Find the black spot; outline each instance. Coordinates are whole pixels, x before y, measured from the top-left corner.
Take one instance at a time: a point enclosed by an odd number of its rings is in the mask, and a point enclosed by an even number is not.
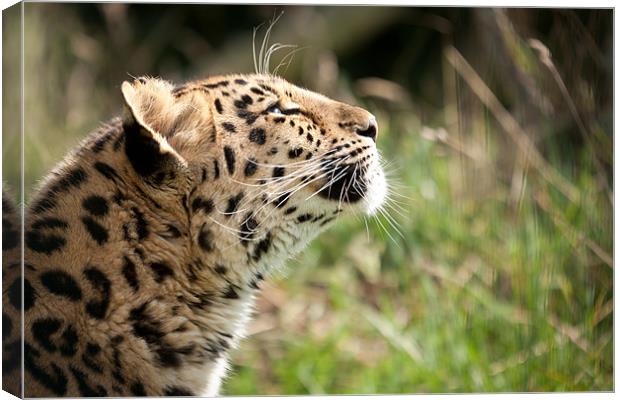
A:
[[[59,349],[61,354],[65,356],[70,357],[74,355],[77,351],[78,337],[77,332],[73,326],[69,325],[64,331],[61,337],[62,341],[59,345]]]
[[[294,206],[292,207],[291,207],[285,210],[285,214],[288,215],[296,211],[297,209],[298,208]]]
[[[220,87],[224,87],[228,86],[229,82],[230,81],[224,80],[219,82],[210,84],[204,84],[205,87],[211,89]]]
[[[28,279],[24,278],[23,282],[24,288],[24,298],[23,307],[24,311],[27,311],[34,305],[36,293],[35,290],[31,284]]]
[[[253,99],[248,95],[243,95],[241,98],[244,103],[249,105],[252,104],[253,104]]]
[[[273,177],[276,178],[284,176],[285,170],[285,168],[283,167],[275,167],[273,170]]]
[[[221,114],[223,113],[223,108],[220,100],[218,99],[217,98],[214,102],[215,107],[218,113]]]
[[[213,251],[214,247],[212,241],[212,237],[213,235],[211,231],[203,225],[199,233],[198,238],[198,243],[201,248],[205,251],[209,252]]]
[[[86,353],[93,356],[94,356],[98,354],[101,350],[101,348],[98,344],[90,342],[88,344],[87,342]]]
[[[206,215],[213,211],[214,207],[214,202],[210,199],[205,199],[201,197],[197,197],[193,200],[192,205],[192,211],[195,213],[199,211],[203,211]]]
[[[19,240],[19,233],[12,224],[10,220],[3,218],[2,221],[2,247],[3,251],[9,250],[14,248],[18,246]],[[4,212],[8,214],[8,212],[4,211]]]
[[[228,146],[224,146],[224,154],[227,167],[229,174],[233,174],[235,169],[235,154],[233,150],[233,149]]]
[[[78,389],[81,395],[85,397],[103,397],[107,396],[107,392],[103,386],[97,384],[94,388],[88,383],[86,375],[71,365],[70,369],[78,384]]]
[[[3,313],[2,314],[2,334],[3,342],[7,342],[6,341],[10,336],[12,332],[12,328],[13,324],[11,319],[7,314]]]
[[[314,139],[313,138],[313,137],[309,132],[306,137],[306,138],[308,141],[308,142],[312,143]]]
[[[86,180],[88,176],[83,168],[78,168],[68,172],[67,175],[63,176],[58,182],[54,184],[54,191],[59,192],[65,192],[72,188],[77,188],[81,186]]]
[[[222,127],[227,131],[232,133],[236,133],[236,128],[232,123],[226,122],[222,124]]]
[[[299,157],[303,152],[303,149],[301,148],[297,148],[289,150],[288,155],[288,157],[292,159],[295,158]]]
[[[39,357],[40,353],[29,344],[25,342],[24,345],[24,364],[25,368],[32,376],[32,377],[42,385],[52,391],[57,396],[65,396],[67,389],[67,378],[63,371],[53,362],[49,363],[53,373],[49,373],[35,363],[35,358]]]
[[[94,241],[95,240],[100,246],[107,242],[108,238],[108,233],[106,229],[92,218],[84,215],[81,219],[86,229]]]
[[[75,279],[65,272],[60,270],[50,270],[52,271],[47,271],[41,274],[40,278],[41,282],[50,292],[59,296],[65,297],[73,301],[77,301],[81,299],[82,295],[81,289]]]
[[[134,263],[125,255],[122,269],[122,273],[125,279],[134,292],[137,292],[139,289],[139,282],[136,267]]]
[[[104,148],[106,143],[110,141],[112,139],[113,135],[113,131],[109,131],[104,134],[99,138],[95,141],[91,149],[94,153],[98,153],[102,151]]]
[[[252,92],[261,96],[264,96],[265,93],[261,90],[259,88],[253,87],[249,90]]]
[[[113,149],[115,152],[119,151],[122,145],[125,141],[125,135],[121,133],[115,140],[113,144]]]
[[[22,347],[22,342],[21,338],[19,338],[12,342],[3,342],[2,376],[5,377],[13,371],[22,365],[21,351]],[[16,395],[19,393],[15,393]]]
[[[219,165],[218,161],[216,160],[213,161],[214,171],[214,179],[218,179],[220,174]]]
[[[89,342],[86,347],[84,354],[82,356],[82,360],[87,367],[93,371],[97,373],[102,373],[103,369],[101,368],[100,363],[95,359],[101,350],[101,347],[97,344]]]
[[[268,154],[270,155],[274,155],[278,153],[278,149],[276,147],[272,147],[269,151]]]
[[[190,390],[176,386],[171,386],[173,387],[166,387],[164,394],[166,396],[194,396],[194,395]]]
[[[174,273],[171,267],[164,263],[154,263],[150,264],[150,266],[155,275],[155,280],[157,283],[161,283],[169,276],[174,276]]]
[[[13,282],[7,289],[8,298],[11,305],[17,310],[21,311],[21,294],[22,282],[21,277],[17,277]]]
[[[223,295],[223,298],[230,299],[239,299],[239,296],[233,285],[229,285],[229,286],[226,291]]]
[[[123,376],[122,370],[121,355],[118,345],[124,341],[124,336],[118,335],[113,337],[110,341],[113,347],[113,363],[114,367],[112,373],[113,378],[119,383],[124,385],[126,381]]]
[[[260,260],[263,254],[267,253],[271,245],[272,241],[272,237],[271,232],[268,232],[265,238],[264,238],[258,242],[254,249],[254,252],[252,256],[253,260],[256,261]]]
[[[258,117],[259,116],[255,113],[245,110],[240,110],[237,112],[237,116],[241,118],[245,119],[247,125],[251,125],[255,122]]]
[[[166,224],[167,234],[169,238],[176,238],[181,237],[182,234],[181,233],[179,229],[173,225],[169,224]]]
[[[56,207],[55,193],[49,191],[41,195],[41,198],[36,201],[31,205],[30,210],[32,213],[37,214],[43,213],[52,209]]]
[[[236,108],[241,109],[246,109],[248,104],[241,100],[235,100],[234,103],[233,103]]]
[[[118,174],[114,168],[107,164],[99,161],[94,164],[94,168],[107,179],[115,181],[120,178]]]
[[[285,206],[289,199],[290,199],[291,193],[284,193],[274,200],[273,203],[277,208],[281,208]]]
[[[240,237],[243,244],[247,245],[246,241],[251,241],[259,225],[255,218],[252,217],[249,213],[244,220],[240,227]]]
[[[103,319],[105,316],[110,302],[111,286],[111,282],[105,274],[99,269],[95,267],[89,267],[84,270],[84,276],[91,284],[96,292],[98,292],[100,298],[97,300],[92,300],[86,303],[86,310],[88,314],[97,319]]]
[[[298,133],[300,136],[303,135],[304,131],[304,129],[300,126],[298,129]]]
[[[256,171],[258,166],[255,159],[251,158],[246,163],[244,170],[244,175],[247,177],[254,175]]]
[[[312,214],[303,214],[297,217],[297,221],[300,223],[302,223],[306,222],[310,220],[314,217]]]
[[[150,349],[157,354],[159,362],[166,367],[175,367],[180,365],[181,361],[175,349],[164,341],[165,333],[161,331],[160,324],[146,313],[147,302],[140,306],[130,311],[130,319],[134,321],[133,326],[133,330],[135,335],[145,340]]]
[[[133,396],[147,396],[144,386],[141,382],[135,381],[137,382],[132,383],[130,387],[130,391]]]
[[[51,217],[47,217],[34,222],[30,228],[38,230],[41,229],[47,229],[62,228],[64,229],[68,227],[68,224],[64,221],[57,218]]]
[[[163,367],[177,367],[181,365],[181,359],[177,350],[166,343],[162,343],[161,347],[159,347],[156,351],[159,361]]]
[[[108,207],[107,201],[104,197],[96,195],[87,197],[83,200],[82,205],[84,209],[93,215],[98,216],[105,216],[108,212],[109,208]]]
[[[260,87],[266,91],[270,92],[275,94],[275,91],[269,86],[265,84],[259,84]]]
[[[49,255],[55,251],[60,250],[66,244],[66,240],[62,237],[56,234],[45,234],[37,230],[31,230],[26,232],[25,236],[25,240],[28,247],[32,250],[39,253],[44,253]]]
[[[63,323],[59,319],[51,318],[45,318],[37,320],[32,323],[31,330],[33,337],[39,344],[42,348],[51,353],[55,352],[57,349],[56,345],[50,340],[50,336],[52,336],[55,332],[59,330]]]
[[[249,140],[260,145],[263,145],[266,141],[266,137],[265,130],[262,128],[256,128],[252,129],[249,135]]]
[[[241,85],[246,85],[248,82],[242,79],[235,79],[234,82]]]
[[[216,265],[214,269],[216,273],[221,274],[219,275],[224,275],[227,273],[227,269],[226,267],[219,264],[217,265]]]
[[[132,212],[136,219],[136,226],[139,239],[141,240],[145,239],[148,235],[149,234],[148,225],[143,213],[137,208],[136,207],[132,207]]]
[[[277,117],[272,120],[276,123],[281,123],[285,122],[286,118],[284,117]]]
[[[225,215],[228,217],[236,211],[241,200],[242,200],[244,196],[245,195],[241,192],[236,195],[229,198],[227,207],[225,211]]]

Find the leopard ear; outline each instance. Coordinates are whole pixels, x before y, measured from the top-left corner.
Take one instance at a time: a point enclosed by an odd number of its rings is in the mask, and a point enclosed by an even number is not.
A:
[[[158,99],[157,86],[165,85],[165,82],[156,80],[155,84],[144,78],[140,78],[132,83],[124,81],[121,88],[125,104],[123,118],[123,128],[125,136],[125,152],[136,173],[148,183],[154,186],[178,187],[184,184],[184,179],[187,175],[187,163],[169,144],[165,138],[155,130],[157,120],[166,117],[162,115],[154,115],[152,111],[158,109],[158,106],[153,104],[159,101],[166,102],[166,98]],[[147,116],[144,110],[148,110],[149,114]]]

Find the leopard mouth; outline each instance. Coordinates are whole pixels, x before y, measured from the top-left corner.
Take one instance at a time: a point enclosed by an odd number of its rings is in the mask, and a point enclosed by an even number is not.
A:
[[[348,164],[344,165],[339,165],[331,169],[330,176],[329,175],[323,189],[319,191],[319,195],[325,199],[348,203],[356,203],[364,198],[368,189],[368,185],[363,177],[365,173],[360,173],[360,166],[353,164]]]

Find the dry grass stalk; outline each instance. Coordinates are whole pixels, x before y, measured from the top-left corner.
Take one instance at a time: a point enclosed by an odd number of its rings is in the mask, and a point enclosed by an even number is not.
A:
[[[539,206],[552,217],[553,222],[566,233],[569,232],[576,236],[578,242],[582,242],[602,261],[611,268],[613,268],[613,258],[595,242],[573,227],[558,213],[554,211],[549,203],[548,198],[540,193],[536,193],[533,198]]]
[[[580,195],[579,190],[569,181],[557,172],[553,166],[549,164],[535,147],[533,142],[524,131],[514,117],[507,111],[494,94],[456,48],[449,46],[444,50],[445,56],[452,66],[466,82],[481,101],[492,113],[505,131],[506,131],[522,153],[527,154],[532,164],[542,177],[559,190],[572,202],[578,203]]]

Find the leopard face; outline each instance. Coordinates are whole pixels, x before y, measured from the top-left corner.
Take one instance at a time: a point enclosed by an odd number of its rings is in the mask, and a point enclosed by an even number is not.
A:
[[[128,108],[140,127],[156,140],[161,154],[143,159],[137,156],[150,146],[140,140],[134,145],[128,142],[128,157],[138,172],[146,165],[169,165],[168,170],[174,177],[169,185],[180,187],[179,178],[186,168],[190,187],[188,197],[192,229],[197,246],[224,257],[234,247],[247,252],[236,261],[241,264],[277,264],[299,250],[341,214],[365,212],[372,215],[381,205],[388,189],[376,146],[378,127],[375,117],[364,109],[336,101],[311,91],[294,86],[281,78],[266,74],[219,76],[174,87],[166,82],[153,79],[142,79],[123,85],[123,91]],[[166,187],[166,168],[157,172],[147,171],[160,187]],[[280,243],[280,249],[270,253],[274,256],[263,261],[259,254],[276,243]],[[167,154],[167,162],[159,159],[162,154]]]

